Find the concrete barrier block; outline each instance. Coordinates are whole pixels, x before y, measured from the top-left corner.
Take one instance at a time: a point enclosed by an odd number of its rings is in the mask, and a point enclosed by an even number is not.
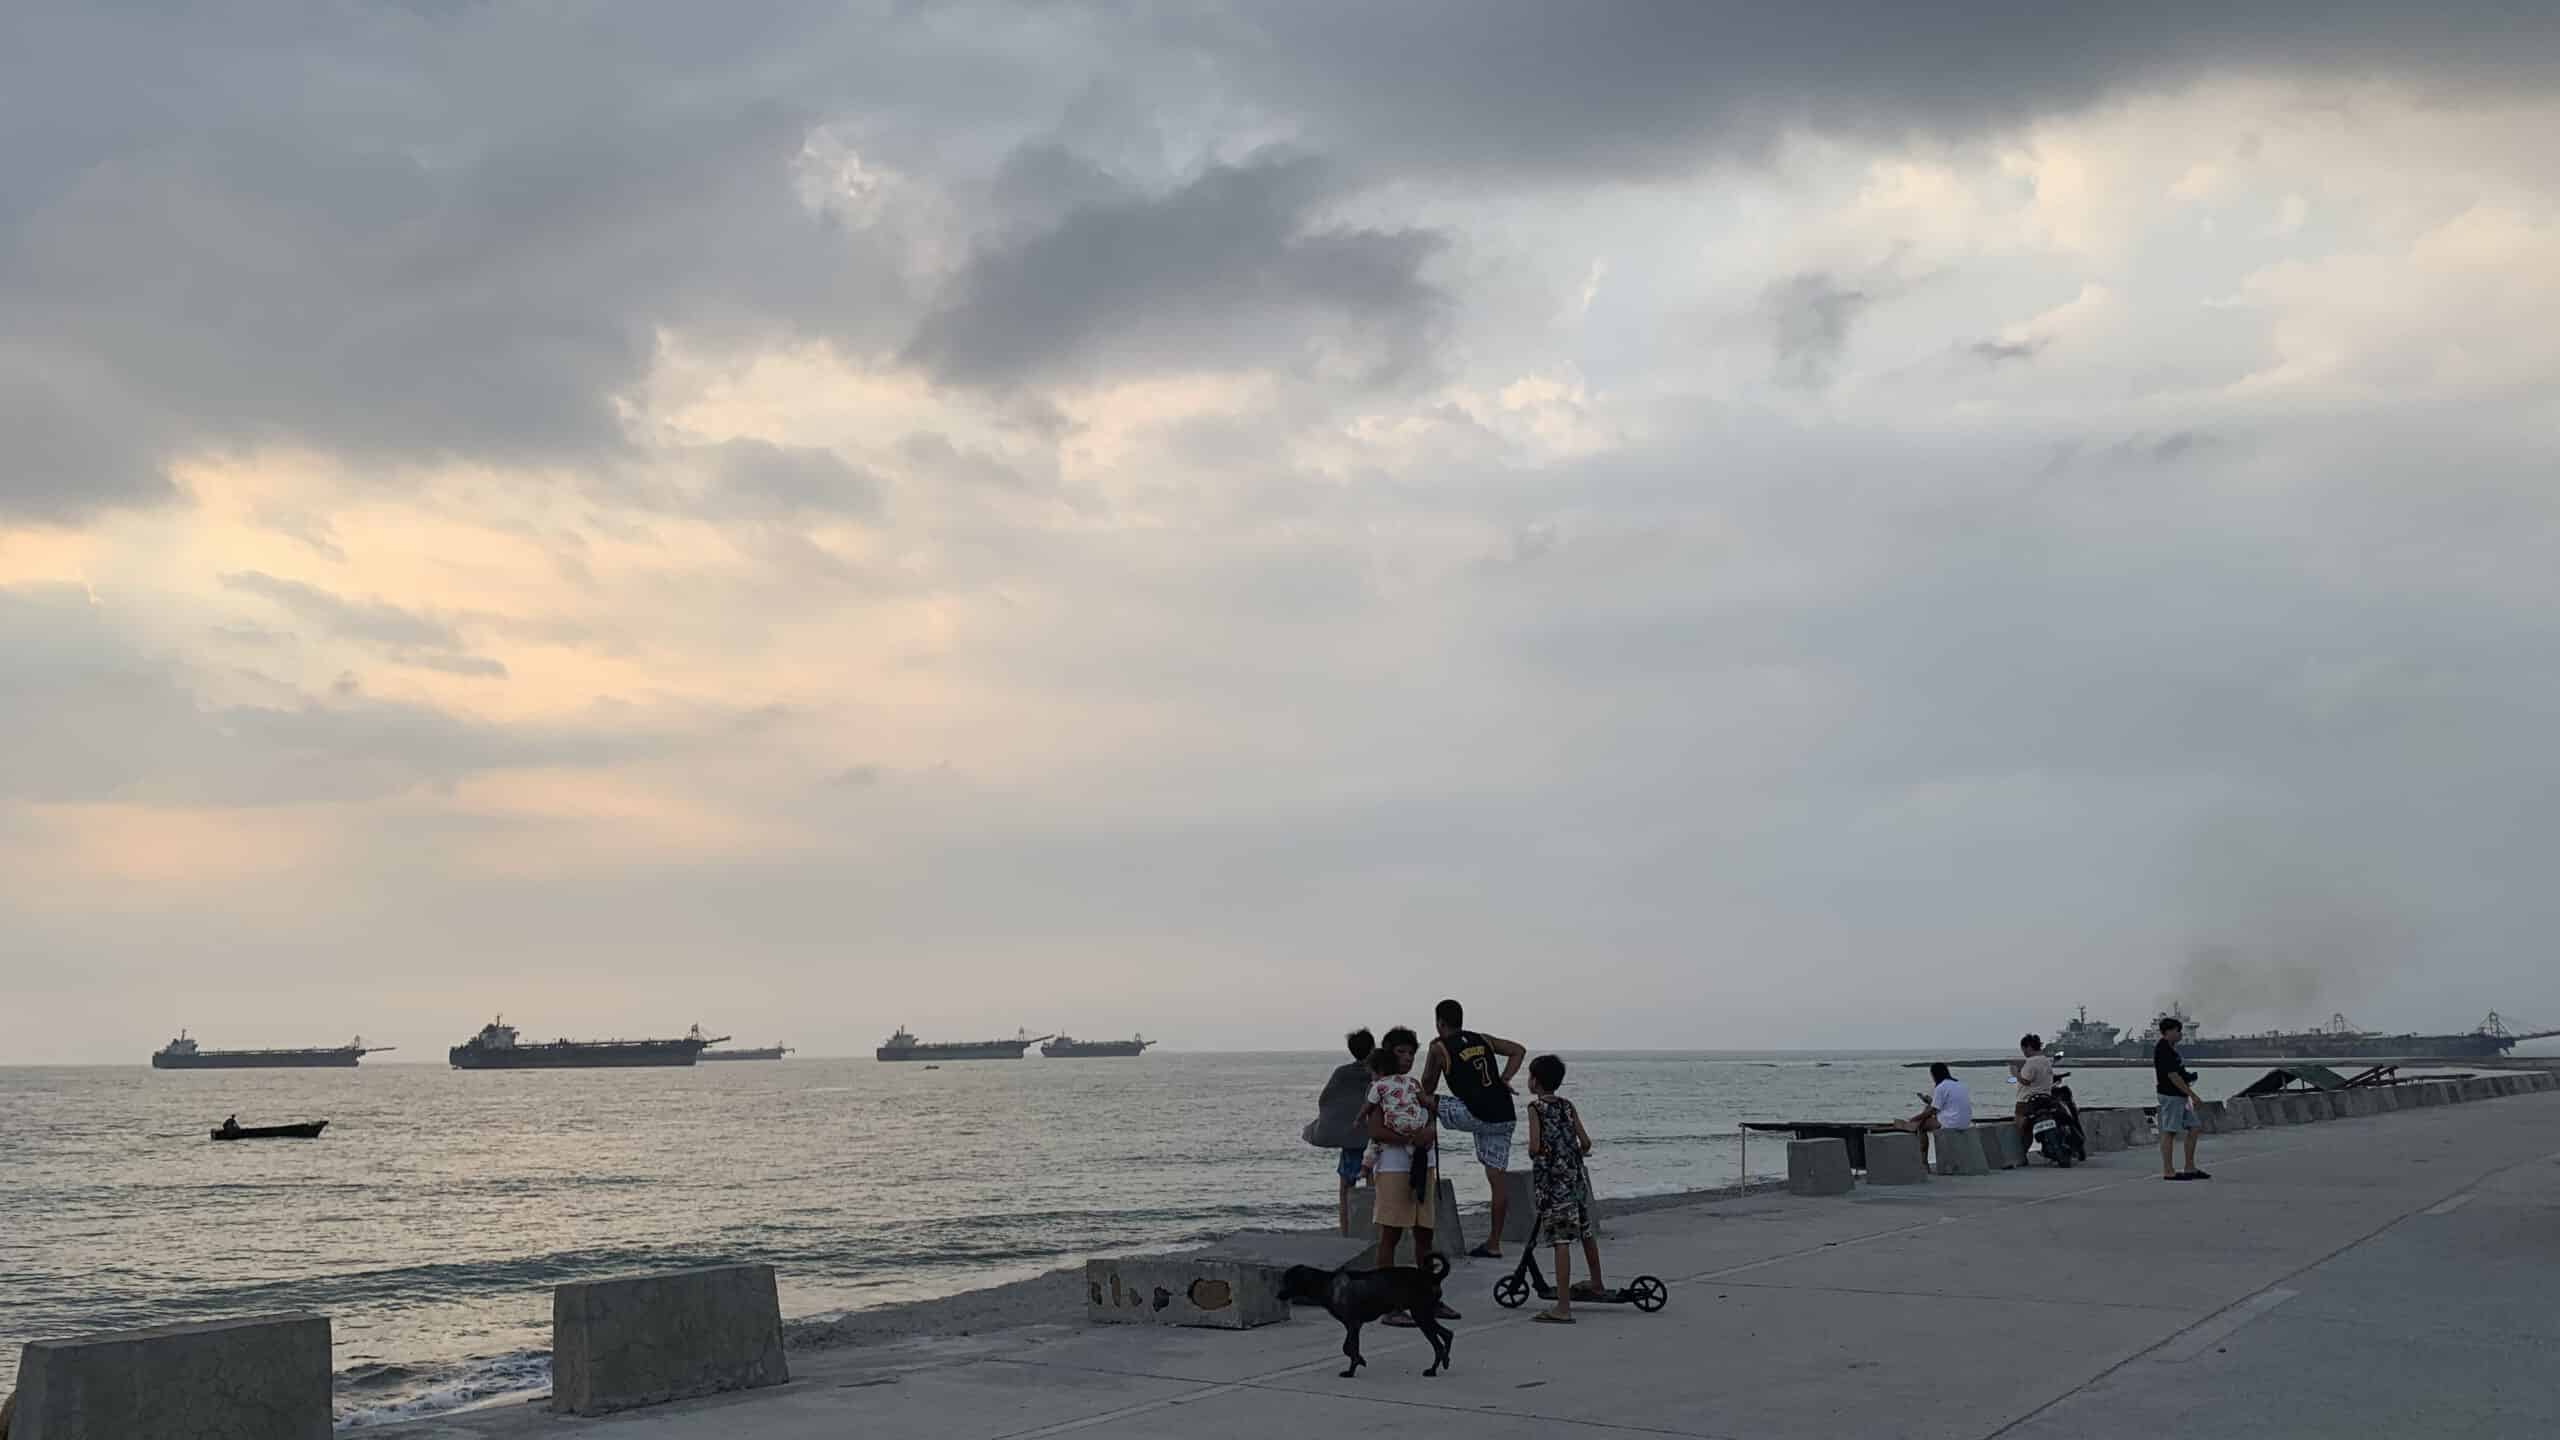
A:
[[[2226,1112],[2232,1119],[2236,1128],[2242,1130],[2254,1130],[2262,1124],[2257,1098],[2252,1097],[2226,1101]]]
[[[1928,1170],[1924,1161],[1922,1137],[1916,1134],[1893,1132],[1877,1132],[1868,1135],[1865,1141],[1868,1165],[1866,1179],[1869,1185],[1898,1185],[1924,1183],[1928,1180]]]
[[[330,1321],[317,1314],[283,1314],[27,1343],[23,1349],[10,1440],[235,1440],[328,1440],[332,1432]]]
[[[2529,1073],[2534,1092],[2548,1092],[2560,1086],[2560,1076],[2555,1076],[2551,1071],[2535,1071]]]
[[[1984,1149],[1987,1164],[1994,1170],[2022,1168],[2027,1162],[2027,1150],[2024,1139],[2012,1123],[1999,1122],[1975,1127]]]
[[[1979,1137],[1973,1128],[1932,1132],[1932,1146],[1936,1153],[1934,1173],[1943,1176],[1970,1176],[1987,1175],[1990,1169]]]
[[[2372,1113],[2370,1092],[2357,1089],[2337,1092],[2332,1097],[2336,1118],[2362,1118]]]
[[[1522,1170],[1508,1170],[1503,1173],[1506,1207],[1502,1232],[1500,1238],[1505,1243],[1527,1243],[1533,1238],[1537,1220],[1533,1179],[1529,1172]]]
[[[1444,1178],[1439,1181],[1435,1203],[1432,1250],[1455,1264],[1463,1259],[1468,1248],[1463,1221],[1458,1209],[1454,1181]],[[1375,1184],[1380,1183],[1409,1183],[1394,1174],[1374,1178],[1370,1185],[1356,1188],[1350,1197],[1351,1224],[1354,1235],[1366,1233],[1374,1237],[1376,1229],[1374,1218]]]
[[[2502,1097],[2522,1094],[2524,1089],[2523,1077],[2506,1073],[2495,1078],[2499,1093]]]
[[[2495,1098],[2496,1092],[2493,1082],[2488,1077],[2476,1077],[2460,1082],[2460,1099],[2466,1102]]]
[[[2083,1109],[2081,1113],[2084,1134],[2092,1153],[2119,1151],[2128,1148],[2132,1112],[2113,1109]]]
[[[1847,1194],[1854,1187],[1845,1140],[1834,1138],[1789,1140],[1787,1149],[1788,1187],[1792,1194],[1812,1196]]]
[[[1090,1322],[1231,1329],[1248,1329],[1288,1321],[1291,1307],[1281,1294],[1281,1268],[1176,1255],[1089,1260],[1086,1267],[1087,1317]]]
[[[2310,1095],[2297,1092],[2281,1097],[2287,1124],[2295,1125],[2312,1123],[2318,1118],[2313,1109],[2313,1100]]]
[[[775,1273],[770,1265],[746,1264],[564,1283],[554,1289],[553,1411],[593,1416],[689,1397],[783,1384],[789,1377],[783,1347]]]

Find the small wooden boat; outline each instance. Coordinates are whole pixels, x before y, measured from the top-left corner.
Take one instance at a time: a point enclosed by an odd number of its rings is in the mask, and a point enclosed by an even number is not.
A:
[[[214,1141],[285,1138],[318,1138],[329,1123],[325,1120],[294,1124],[258,1127],[215,1128],[209,1133]]]

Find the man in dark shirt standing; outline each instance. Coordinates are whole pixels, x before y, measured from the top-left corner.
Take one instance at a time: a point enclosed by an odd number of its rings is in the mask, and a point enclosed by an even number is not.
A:
[[[1490,1236],[1469,1254],[1481,1258],[1499,1258],[1508,1205],[1504,1177],[1517,1118],[1511,1082],[1528,1054],[1522,1045],[1466,1029],[1461,1002],[1446,998],[1435,1007],[1436,1035],[1423,1071],[1422,1087],[1426,1095],[1436,1095],[1436,1084],[1445,1076],[1450,1094],[1438,1096],[1436,1107],[1440,1125],[1473,1135],[1477,1159],[1484,1168],[1491,1191]]]
[[[2182,1022],[2174,1015],[2159,1020],[2160,1039],[2154,1049],[2155,1087],[2158,1102],[2157,1121],[2164,1180],[2210,1180],[2210,1175],[2196,1168],[2196,1143],[2201,1119],[2200,1100],[2191,1087],[2191,1077],[2185,1069],[2176,1044],[2182,1036]],[[2181,1134],[2184,1138],[2184,1169],[2172,1169],[2173,1147]]]

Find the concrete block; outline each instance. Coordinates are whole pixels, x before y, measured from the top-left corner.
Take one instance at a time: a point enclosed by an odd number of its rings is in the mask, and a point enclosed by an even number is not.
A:
[[[2560,1078],[2549,1071],[2528,1072],[2532,1090],[2538,1093],[2551,1091],[2556,1087],[2560,1087]]]
[[[2084,1133],[2092,1154],[2124,1150],[2129,1146],[2134,1120],[2138,1118],[2134,1112],[2115,1109],[2084,1108],[2081,1113]]]
[[[2495,1098],[2496,1092],[2493,1082],[2487,1077],[2474,1077],[2461,1082],[2461,1100],[2468,1102]]]
[[[1928,1180],[1928,1170],[1924,1161],[1922,1137],[1915,1134],[1892,1132],[1878,1132],[1869,1134],[1865,1141],[1868,1165],[1866,1179],[1869,1185],[1898,1185],[1924,1183]]]
[[[1974,1127],[1984,1149],[1986,1162],[1992,1170],[2022,1168],[2027,1162],[2027,1150],[2024,1139],[2012,1123],[1996,1123]]]
[[[2522,1077],[2511,1074],[2505,1074],[2494,1078],[2500,1097],[2512,1096],[2523,1093]]]
[[[2309,1116],[2316,1122],[2332,1120],[2339,1117],[2338,1096],[2329,1092],[2313,1092],[2306,1096]]]
[[[1788,1187],[1791,1194],[1811,1196],[1848,1194],[1854,1186],[1845,1139],[1831,1138],[1791,1140],[1787,1142]]]
[[[1231,1329],[1247,1329],[1288,1321],[1291,1308],[1280,1292],[1281,1268],[1179,1255],[1089,1260],[1086,1269],[1089,1322]]]
[[[2424,1108],[2442,1105],[2445,1101],[2441,1086],[2435,1082],[2413,1082],[2406,1087],[2410,1099],[2416,1106]]]
[[[1439,1182],[1435,1205],[1432,1249],[1455,1265],[1463,1259],[1468,1248],[1462,1218],[1458,1209],[1454,1182],[1443,1177]],[[1376,1231],[1374,1218],[1375,1184],[1382,1180],[1386,1183],[1410,1183],[1391,1173],[1354,1190],[1350,1197],[1351,1225],[1355,1236],[1366,1233],[1374,1239]],[[1404,1242],[1399,1252],[1410,1257],[1409,1242]]]
[[[2372,1114],[2369,1092],[2358,1089],[2337,1092],[2331,1096],[2337,1119],[2361,1118]]]
[[[2255,1130],[2261,1123],[2257,1099],[2251,1097],[2226,1101],[2226,1114],[2231,1118],[2234,1128],[2240,1130]]]
[[[1970,1176],[1987,1175],[1990,1169],[1979,1137],[1973,1128],[1957,1130],[1941,1130],[1933,1133],[1931,1143],[1936,1153],[1933,1173],[1944,1176]]]
[[[2297,1125],[2312,1123],[2317,1117],[2312,1112],[2312,1100],[2309,1095],[2296,1092],[2280,1097],[2287,1125]]]
[[[283,1314],[27,1343],[22,1353],[10,1440],[245,1440],[328,1440],[332,1432],[330,1321],[317,1314]]]
[[[1537,1220],[1533,1179],[1529,1172],[1521,1170],[1503,1171],[1506,1205],[1503,1229],[1500,1238],[1505,1243],[1526,1244],[1533,1238]]]
[[[560,1284],[554,1289],[553,1411],[593,1416],[689,1397],[783,1384],[789,1377],[783,1348],[775,1274],[772,1266],[748,1263]]]

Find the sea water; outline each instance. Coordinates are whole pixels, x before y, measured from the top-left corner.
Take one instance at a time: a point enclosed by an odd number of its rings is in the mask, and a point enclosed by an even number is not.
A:
[[[902,1064],[801,1058],[668,1069],[477,1072],[372,1061],[359,1069],[157,1072],[141,1067],[0,1069],[0,1388],[11,1384],[23,1340],[282,1310],[316,1310],[333,1318],[341,1425],[351,1428],[547,1386],[550,1286],[568,1279],[752,1259],[776,1265],[787,1317],[842,1312],[1017,1280],[1094,1255],[1202,1242],[1243,1228],[1331,1225],[1334,1159],[1299,1138],[1337,1054],[1167,1054],[1133,1059]],[[1598,1145],[1590,1166],[1602,1195],[1633,1196],[1729,1185],[1741,1177],[1740,1120],[1908,1115],[1927,1081],[1898,1055],[1574,1054],[1568,1087]],[[327,1118],[321,1140],[210,1143],[207,1130],[235,1111],[245,1125]],[[2078,1073],[2082,1103],[2139,1103],[2152,1087],[2147,1070]],[[1968,1072],[1985,1119],[2010,1107],[2005,1075]],[[1747,1153],[1753,1175],[1783,1173],[1783,1137],[1755,1137]],[[1483,1192],[1453,1148],[1447,1169],[1469,1201]]]

